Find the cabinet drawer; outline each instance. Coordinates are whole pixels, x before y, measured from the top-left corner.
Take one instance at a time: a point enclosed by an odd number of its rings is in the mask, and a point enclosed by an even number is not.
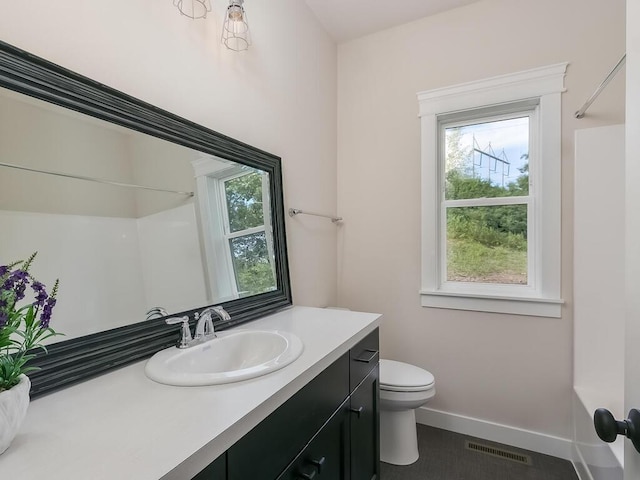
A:
[[[277,480],[348,480],[350,469],[350,457],[349,453],[350,443],[349,401],[347,400],[335,413],[327,423]]]
[[[368,335],[350,350],[350,391],[353,391],[358,385],[377,365],[379,361],[379,329],[377,328]]]
[[[229,480],[274,479],[283,471],[349,395],[349,354],[346,353],[321,373],[229,449],[227,455]]]

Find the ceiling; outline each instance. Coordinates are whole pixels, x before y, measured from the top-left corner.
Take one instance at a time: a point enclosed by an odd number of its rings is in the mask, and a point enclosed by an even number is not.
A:
[[[375,32],[431,15],[473,3],[480,0],[338,0],[305,0],[308,5],[325,28],[338,43],[354,39]]]

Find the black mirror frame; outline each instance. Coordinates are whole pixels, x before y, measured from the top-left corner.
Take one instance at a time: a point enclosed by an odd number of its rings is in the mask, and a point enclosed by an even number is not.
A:
[[[277,290],[221,303],[231,316],[232,321],[216,323],[216,329],[221,330],[262,317],[292,305],[292,298],[287,255],[281,162],[280,158],[177,116],[0,41],[0,86],[36,98],[174,143],[266,171],[270,177],[270,189]],[[31,396],[36,397],[146,358],[163,349],[175,344],[179,334],[176,326],[167,326],[162,319],[154,319],[53,344],[48,349],[48,354],[38,351],[31,365],[41,369],[29,375],[32,383]],[[193,314],[205,306],[179,314],[190,316],[193,323]]]

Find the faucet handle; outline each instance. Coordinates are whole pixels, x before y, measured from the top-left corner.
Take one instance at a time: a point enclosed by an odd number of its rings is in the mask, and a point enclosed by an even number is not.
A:
[[[188,324],[189,320],[189,316],[184,316],[182,317],[173,317],[165,319],[165,322],[170,325],[174,324],[178,324],[182,322],[183,324],[186,323]]]
[[[177,345],[178,348],[187,348],[192,340],[191,332],[189,325],[189,316],[184,316],[182,317],[173,317],[165,319],[165,322],[170,325],[182,323],[181,328],[181,338]]]
[[[146,320],[150,320],[154,318],[156,318],[163,317],[168,315],[168,313],[166,309],[162,307],[151,307],[146,313]]]

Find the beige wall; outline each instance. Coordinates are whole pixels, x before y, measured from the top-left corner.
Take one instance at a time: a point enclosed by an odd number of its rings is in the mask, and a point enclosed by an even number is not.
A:
[[[25,97],[9,94],[4,90],[0,94],[0,161],[38,170],[42,169],[127,183],[131,181],[131,164],[128,156],[127,139],[119,130],[105,128],[98,122],[87,122],[75,114],[61,114],[53,108],[43,108],[40,101],[24,101]],[[99,184],[3,167],[0,171],[0,210],[122,217],[135,217],[134,191]]]
[[[486,0],[338,46],[338,208],[345,221],[339,233],[338,289],[340,306],[383,313],[381,349],[385,357],[412,362],[431,371],[436,376],[437,394],[429,407],[444,411],[561,437],[570,438],[570,407],[572,383],[572,292],[573,138],[575,129],[624,122],[624,77],[619,74],[588,112],[588,118],[577,120],[572,116],[625,52],[624,0]],[[562,295],[566,302],[561,319],[554,319],[422,308],[420,302],[420,142],[416,92],[556,63],[570,61],[566,79],[567,92],[563,94],[562,199]]]
[[[191,160],[198,158],[199,152],[146,135],[126,129],[7,90],[0,89],[0,158],[5,162],[33,169],[105,180],[180,191],[194,191],[196,187]],[[0,209],[8,211],[22,211],[78,215],[138,218],[193,202],[193,198],[182,195],[109,185],[15,169],[3,168],[0,173]]]
[[[282,157],[285,182],[285,205],[305,209],[331,212],[336,210],[336,47],[302,1],[296,0],[248,1],[247,8],[254,44],[249,51],[241,53],[227,51],[218,41],[226,2],[213,2],[214,10],[206,20],[193,21],[180,15],[171,1],[115,0],[104,2],[34,0],[3,5],[0,26],[2,40],[191,120]],[[315,222],[313,218],[291,219],[287,218],[288,238],[294,301],[306,305],[334,304],[336,300],[336,227],[329,222]]]
[[[199,157],[200,152],[147,135],[136,134],[129,137],[128,145],[132,168],[132,182],[136,184],[177,191],[188,192],[195,192],[197,186],[191,161]],[[188,204],[193,203],[194,198],[176,194],[146,190],[136,190],[136,216],[139,218]]]

